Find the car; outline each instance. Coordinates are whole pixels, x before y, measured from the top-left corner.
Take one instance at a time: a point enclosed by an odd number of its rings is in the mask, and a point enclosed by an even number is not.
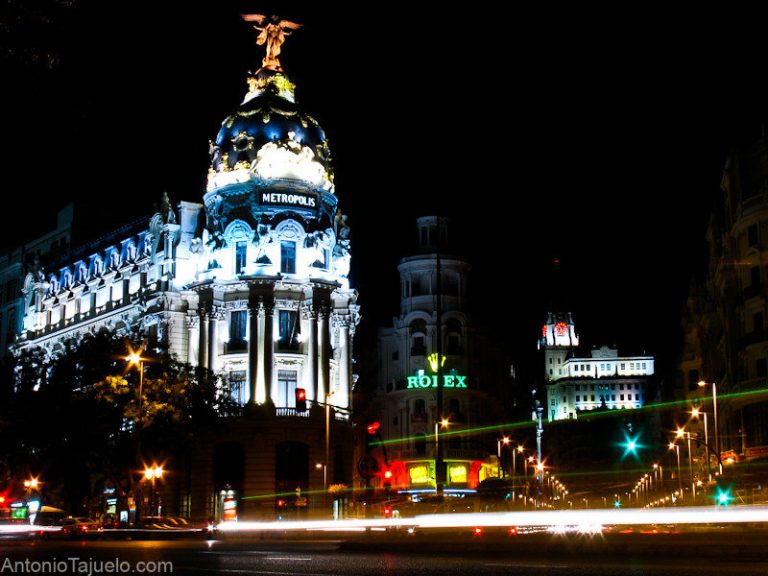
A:
[[[103,528],[99,522],[88,517],[67,517],[61,523],[61,536],[68,538],[97,537],[103,533]]]

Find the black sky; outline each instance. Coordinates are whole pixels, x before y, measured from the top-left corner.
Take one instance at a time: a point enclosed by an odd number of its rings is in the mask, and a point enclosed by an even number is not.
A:
[[[690,277],[704,259],[704,233],[729,144],[736,135],[759,132],[766,121],[764,34],[750,25],[750,15],[657,12],[648,6],[606,10],[544,6],[500,10],[496,3],[473,3],[462,10],[430,8],[419,3],[211,2],[199,7],[182,1],[124,3],[75,1],[72,9],[52,0],[38,0],[10,8],[10,33],[1,61],[7,98],[0,137],[6,223],[5,248],[51,227],[56,210],[75,199],[82,241],[150,211],[164,189],[176,200],[200,201],[208,163],[207,144],[244,95],[246,70],[258,67],[262,54],[239,12],[276,13],[306,25],[285,44],[282,63],[297,87],[299,103],[321,122],[331,142],[339,199],[352,227],[354,284],[361,292],[365,339],[398,310],[397,262],[415,238],[414,217],[437,211],[452,217],[464,251],[474,265],[474,303],[482,318],[524,371],[534,370],[535,341],[552,293],[550,270],[553,257],[561,259],[568,298],[584,344],[620,344],[626,351],[656,353],[662,365],[670,363],[678,338],[679,313]],[[34,53],[53,54],[57,63],[47,68]]]

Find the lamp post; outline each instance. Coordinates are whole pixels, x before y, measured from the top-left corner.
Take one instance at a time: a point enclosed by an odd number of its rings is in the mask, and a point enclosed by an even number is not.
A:
[[[325,393],[325,460],[323,466],[323,492],[324,510],[327,514],[328,502],[328,489],[327,474],[330,451],[330,399],[334,392],[333,390]]]
[[[680,456],[679,445],[671,441],[668,446],[670,451],[673,450],[675,451],[677,460],[677,466],[678,486],[680,495],[682,498],[682,484],[680,464]]]
[[[717,455],[719,474],[722,475],[723,471],[721,459],[720,455],[721,451],[719,439],[718,412],[717,407],[717,386],[715,382],[711,382],[713,397],[713,409],[715,436],[715,448]],[[698,382],[698,386],[703,388],[708,384],[704,381]]]
[[[693,417],[698,419],[703,414],[705,445],[705,450],[707,467],[708,479],[711,483],[712,478],[710,464],[709,450],[710,450],[709,442],[708,437],[708,425],[707,414],[706,412],[702,412],[697,408],[694,407],[691,412],[692,416]]]
[[[504,436],[504,437],[497,439],[497,454],[499,465],[500,477],[503,478],[505,477],[505,470],[502,461],[502,444],[507,446],[510,442],[510,438],[508,436]]]
[[[131,348],[129,355],[125,359],[129,362],[129,367],[136,364],[139,368],[139,373],[140,377],[138,395],[138,420],[137,433],[140,443],[140,433],[142,425],[143,407],[143,385],[144,363],[146,359],[141,356],[142,349],[141,348],[137,351],[133,351]]]
[[[149,506],[151,512],[150,516],[154,516],[159,515],[156,490],[156,481],[162,478],[164,471],[163,467],[156,465],[146,466],[144,470],[144,478],[151,482],[151,489]]]

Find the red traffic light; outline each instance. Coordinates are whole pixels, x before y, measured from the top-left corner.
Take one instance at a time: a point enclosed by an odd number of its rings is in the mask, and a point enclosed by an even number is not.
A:
[[[378,431],[380,427],[380,422],[376,421],[373,422],[367,426],[367,433],[370,434],[376,434]]]
[[[277,507],[284,507],[285,505],[285,500],[281,499],[278,499],[276,503],[277,505]]]
[[[391,479],[393,475],[392,471],[390,470],[386,470],[383,475],[385,479]]]
[[[0,496],[0,504],[4,504],[6,499],[5,500],[5,496]]]
[[[306,398],[306,393],[305,389],[301,388],[297,388],[296,391],[296,399],[299,400],[305,400]]]

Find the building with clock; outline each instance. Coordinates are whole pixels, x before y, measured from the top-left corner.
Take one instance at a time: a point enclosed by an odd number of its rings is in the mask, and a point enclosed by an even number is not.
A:
[[[164,340],[175,357],[227,377],[244,416],[231,422],[226,436],[199,444],[185,474],[177,470],[178,483],[166,500],[166,511],[199,517],[221,516],[224,501],[239,503],[238,514],[253,515],[274,507],[272,499],[240,501],[240,495],[268,495],[296,489],[323,491],[324,483],[351,483],[352,457],[351,401],[353,336],[360,318],[356,292],[350,285],[350,229],[338,203],[328,142],[321,126],[296,103],[295,88],[276,60],[265,59],[265,66],[247,78],[248,89],[240,106],[226,118],[211,145],[207,187],[198,198],[172,203],[165,194],[155,215],[130,224],[95,242],[74,247],[64,256],[28,273],[23,283],[22,328],[14,349],[17,355],[34,349],[51,358],[63,353],[69,343],[101,330],[125,334],[135,328]],[[297,388],[305,391],[307,411],[296,410]]]
[[[588,355],[578,353],[579,340],[571,313],[549,312],[537,346],[543,351],[545,381],[547,394],[545,413],[549,421],[578,418],[580,412],[595,410],[631,409],[641,407],[648,400],[650,379],[654,373],[654,358],[650,356],[619,356],[618,349],[606,346],[593,347]]]
[[[380,435],[383,449],[374,450],[380,469],[389,472],[387,482],[393,490],[410,493],[435,491],[435,433],[438,425],[444,434],[445,490],[461,492],[474,489],[480,480],[499,474],[496,453],[496,434],[465,433],[488,422],[500,422],[501,407],[492,394],[506,383],[505,368],[469,312],[468,284],[471,267],[468,261],[451,250],[450,228],[447,219],[428,216],[417,219],[418,249],[416,254],[402,259],[398,267],[400,278],[400,312],[391,325],[380,329],[378,338],[379,372],[376,397],[370,412],[380,423]],[[437,404],[437,369],[438,337],[442,338],[442,364],[443,404],[441,411]],[[383,480],[380,474],[372,480],[379,487]],[[438,328],[437,309],[442,312]]]

